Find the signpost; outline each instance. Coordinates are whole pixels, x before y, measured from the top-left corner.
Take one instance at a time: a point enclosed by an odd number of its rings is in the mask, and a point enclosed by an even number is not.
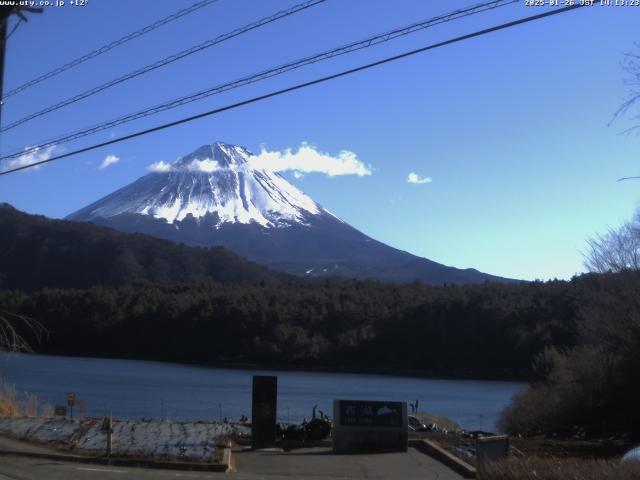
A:
[[[340,453],[355,451],[367,452],[386,451],[407,451],[408,443],[407,402],[363,401],[357,400],[334,400],[334,451]]]
[[[76,402],[76,396],[75,392],[68,392],[67,395],[67,405],[69,406],[70,410],[70,418],[73,418],[73,408]]]
[[[109,416],[104,417],[101,430],[106,434],[106,456],[109,457],[112,452],[112,444],[113,424],[112,415],[110,411]]]
[[[275,445],[276,429],[277,389],[277,376],[253,376],[252,405],[252,442],[251,444],[253,449],[271,447]]]

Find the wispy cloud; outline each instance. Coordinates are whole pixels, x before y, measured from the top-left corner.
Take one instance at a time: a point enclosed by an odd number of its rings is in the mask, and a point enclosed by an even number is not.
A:
[[[203,159],[195,159],[189,163],[176,166],[175,163],[170,163],[162,161],[155,162],[147,167],[147,170],[151,172],[158,172],[162,173],[172,171],[181,170],[196,171],[208,173],[218,170],[220,167],[219,162],[209,158]]]
[[[341,150],[336,157],[320,151],[304,142],[295,153],[291,148],[281,151],[269,151],[263,148],[260,154],[250,157],[249,161],[252,167],[267,170],[280,172],[292,170],[297,178],[301,175],[307,173],[323,173],[329,176],[351,175],[364,176],[372,174],[373,168],[360,160],[354,152],[347,150]]]
[[[98,167],[98,169],[102,170],[108,168],[108,167],[117,163],[120,161],[120,158],[113,154],[108,154],[104,159]]]
[[[421,176],[414,172],[410,172],[407,177],[407,181],[408,183],[417,184],[425,184],[433,182],[431,177],[425,177]]]
[[[25,147],[24,151],[30,151],[12,160],[5,164],[5,168],[2,170],[9,170],[25,166],[36,164],[36,163],[48,160],[62,149],[55,145],[53,145],[46,148],[33,149],[33,147]],[[40,168],[40,164],[32,167],[34,170]]]

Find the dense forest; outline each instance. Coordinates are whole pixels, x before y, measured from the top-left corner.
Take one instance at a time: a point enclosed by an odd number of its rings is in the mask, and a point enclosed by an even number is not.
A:
[[[631,282],[640,287],[640,276],[591,274],[565,281],[435,287],[419,283],[400,285],[358,281],[332,280],[319,285],[248,285],[205,282],[165,285],[142,284],[117,287],[94,287],[87,289],[44,289],[36,292],[0,291],[1,309],[39,320],[49,332],[48,337],[35,344],[36,350],[49,353],[155,359],[216,364],[253,364],[307,368],[392,370],[398,372],[501,378],[528,378],[532,373],[532,360],[551,346],[559,350],[572,348],[577,344],[581,327],[592,315],[599,314],[602,302],[622,283]]]

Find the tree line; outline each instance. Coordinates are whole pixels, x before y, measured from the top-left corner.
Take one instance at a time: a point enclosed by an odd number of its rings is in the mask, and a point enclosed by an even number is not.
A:
[[[534,282],[519,284],[486,284],[436,287],[417,282],[410,284],[388,284],[374,281],[326,280],[316,285],[282,284],[277,286],[222,283],[207,281],[170,285],[146,284],[80,289],[44,289],[33,292],[0,290],[0,308],[31,318],[41,323],[49,334],[39,342],[33,339],[34,349],[44,353],[137,358],[224,365],[257,364],[261,366],[388,371],[447,376],[527,379],[535,373],[533,359],[550,348],[562,351],[576,347],[582,340],[586,326],[597,324],[596,318],[614,313],[602,305],[617,299],[617,290],[624,285],[640,286],[640,275],[628,274],[589,274],[566,281]],[[626,298],[615,311],[640,307]],[[19,332],[29,339],[30,331]]]

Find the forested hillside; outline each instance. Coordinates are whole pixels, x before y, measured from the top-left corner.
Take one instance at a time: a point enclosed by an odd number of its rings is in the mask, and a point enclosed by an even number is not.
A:
[[[223,364],[251,364],[315,368],[388,370],[473,377],[529,378],[534,357],[551,346],[559,350],[575,347],[585,322],[594,323],[591,317],[605,315],[600,305],[623,285],[640,286],[640,274],[587,274],[571,281],[535,282],[516,285],[494,284],[434,287],[418,283],[401,285],[356,281],[328,281],[315,286],[288,285],[272,286],[226,284],[204,282],[175,285],[136,285],[120,287],[96,287],[84,290],[64,289],[47,289],[31,293],[0,291],[1,309],[28,316],[42,322],[49,332],[49,339],[35,345],[36,351],[63,354],[109,356]],[[615,327],[615,319],[600,317],[611,323]],[[638,307],[619,305],[620,309]]]
[[[284,274],[276,273],[243,258],[221,247],[205,248],[190,247],[140,234],[125,234],[106,228],[87,223],[53,220],[45,217],[25,214],[6,204],[0,204],[0,288],[9,289],[35,290],[46,287],[72,288],[84,288],[96,285],[120,285],[144,282],[164,283],[210,279],[221,282],[234,282],[278,284],[289,277]]]

